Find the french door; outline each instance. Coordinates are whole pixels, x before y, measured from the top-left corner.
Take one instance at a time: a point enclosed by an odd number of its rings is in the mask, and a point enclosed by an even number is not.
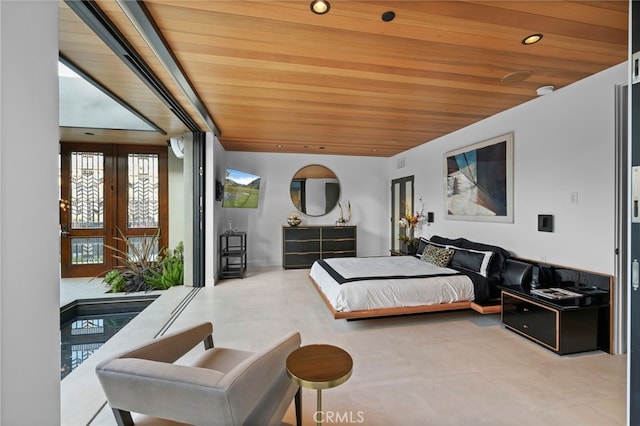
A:
[[[100,275],[115,267],[117,263],[109,246],[126,251],[126,245],[117,238],[121,238],[120,231],[131,243],[139,245],[145,240],[150,240],[156,232],[160,232],[159,250],[167,245],[168,237],[167,147],[99,144],[80,144],[62,143],[61,148],[60,169],[60,217],[61,277],[92,277]]]
[[[409,176],[392,180],[391,191],[391,209],[392,213],[391,222],[391,250],[400,251],[400,245],[399,237],[405,233],[405,229],[399,226],[399,221],[407,213],[413,212],[414,188],[414,176]]]

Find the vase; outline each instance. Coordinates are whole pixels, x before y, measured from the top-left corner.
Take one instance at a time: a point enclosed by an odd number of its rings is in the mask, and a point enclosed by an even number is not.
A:
[[[403,243],[403,251],[408,254],[411,255],[415,255],[417,252],[417,245],[413,243],[414,241],[414,231],[415,231],[413,227],[409,227],[407,230],[407,234],[408,240],[407,242]]]
[[[299,218],[289,218],[288,217],[287,222],[290,226],[295,227],[301,224],[301,219]]]
[[[415,255],[417,252],[417,246],[411,243],[407,244],[406,245],[406,253],[410,255]]]

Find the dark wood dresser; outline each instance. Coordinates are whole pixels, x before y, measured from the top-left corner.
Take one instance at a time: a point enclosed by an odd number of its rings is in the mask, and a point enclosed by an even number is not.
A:
[[[315,260],[336,257],[355,257],[357,253],[357,226],[300,226],[296,227],[282,226],[283,267],[287,269],[300,268],[309,268]]]

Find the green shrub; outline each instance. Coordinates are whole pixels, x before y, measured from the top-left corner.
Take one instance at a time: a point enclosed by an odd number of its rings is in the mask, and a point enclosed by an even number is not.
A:
[[[170,287],[184,284],[184,247],[181,241],[175,250],[163,249],[156,254],[160,239],[159,229],[151,238],[145,240],[138,246],[134,245],[118,228],[119,236],[114,239],[125,242],[125,248],[121,250],[116,247],[105,245],[105,247],[113,251],[112,256],[118,260],[119,265],[105,275],[103,282],[110,287],[110,292],[129,292],[148,291],[158,289],[166,289]]]
[[[184,279],[184,247],[181,241],[175,250],[165,249],[157,263],[157,268],[149,270],[145,278],[148,284],[153,287],[159,289],[165,289],[179,285],[183,285]]]
[[[104,276],[103,282],[109,286],[112,293],[120,292],[124,291],[126,284],[124,277],[121,275],[120,271],[116,270],[111,270]]]

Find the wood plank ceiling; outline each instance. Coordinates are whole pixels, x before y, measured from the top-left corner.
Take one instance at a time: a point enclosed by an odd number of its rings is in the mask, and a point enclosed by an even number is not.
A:
[[[330,12],[320,16],[309,11],[309,0],[296,1],[147,0],[143,3],[220,131],[219,139],[227,151],[310,153],[388,157],[434,139],[535,98],[538,87],[551,85],[558,89],[627,60],[628,3],[624,1],[357,1],[333,0]],[[60,6],[60,53],[128,102],[171,136],[186,130],[154,95],[95,37],[64,3]],[[99,0],[95,3],[104,11],[203,130],[207,127],[119,6],[113,0]],[[84,129],[61,129],[62,140],[83,140],[164,143],[168,136],[113,131],[97,134],[88,140]],[[526,47],[520,41],[532,33],[543,33],[542,41]],[[395,19],[385,23],[380,17],[387,11],[395,12]]]

